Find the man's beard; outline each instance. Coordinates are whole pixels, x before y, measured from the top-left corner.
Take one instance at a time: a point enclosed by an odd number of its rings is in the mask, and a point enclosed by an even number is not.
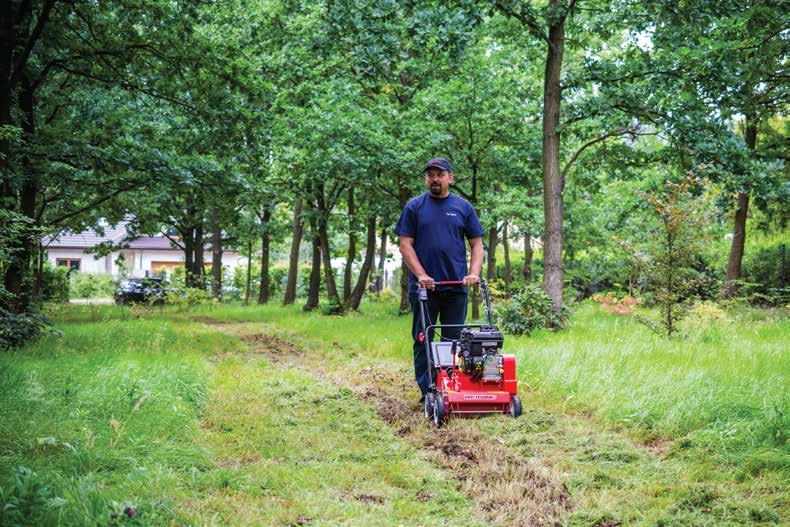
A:
[[[432,196],[437,196],[437,197],[442,195],[442,189],[440,185],[432,185],[430,188],[430,192]]]

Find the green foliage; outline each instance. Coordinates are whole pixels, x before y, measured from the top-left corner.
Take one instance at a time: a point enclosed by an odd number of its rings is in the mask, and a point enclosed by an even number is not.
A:
[[[18,347],[35,340],[45,334],[52,333],[58,334],[52,327],[51,323],[44,315],[34,312],[30,312],[19,314],[12,312],[0,307],[0,350],[6,350]]]
[[[170,280],[174,288],[178,289],[182,289],[186,288],[186,272],[184,266],[176,266],[170,275]]]
[[[58,509],[63,507],[65,499],[55,496],[52,490],[40,476],[27,467],[19,466],[14,469],[9,479],[0,485],[0,524],[10,526],[39,525],[48,524],[56,520]]]
[[[106,298],[112,296],[116,286],[116,282],[111,275],[105,274],[100,274],[76,272],[70,272],[70,298],[97,298],[101,297]]]
[[[373,303],[390,305],[395,303],[399,301],[399,300],[394,291],[390,288],[386,288],[381,291],[377,293],[369,294],[368,297],[368,301]]]
[[[64,266],[52,266],[47,260],[42,269],[42,281],[41,300],[45,301],[64,302],[68,302],[70,296],[71,288],[69,270]]]
[[[345,311],[345,307],[341,302],[337,302],[333,300],[328,300],[320,304],[320,309],[322,314],[328,316],[332,316],[343,315]]]
[[[708,215],[710,201],[703,195],[696,195],[696,191],[702,184],[689,172],[678,183],[667,181],[664,189],[647,194],[645,198],[658,220],[657,225],[653,230],[655,242],[651,249],[651,258],[647,263],[647,271],[651,278],[655,301],[661,315],[654,321],[643,315],[638,318],[649,327],[670,337],[677,331],[679,322],[685,315],[701,283],[700,277],[694,268],[694,263],[704,241],[709,220]]]
[[[197,288],[187,288],[180,290],[168,291],[164,299],[165,304],[175,306],[179,312],[190,311],[194,306],[211,305],[214,301],[209,292],[203,289]]]
[[[731,321],[730,320],[725,310],[715,303],[711,301],[696,302],[690,309],[684,322],[687,328],[700,329],[704,329],[713,324]]]
[[[790,248],[788,248],[787,237],[778,236],[774,238],[766,238],[758,243],[752,244],[745,255],[743,265],[742,280],[738,288],[739,294],[752,304],[768,306],[780,306],[790,303],[790,277],[788,277],[788,260],[790,260]]]
[[[495,319],[500,328],[505,332],[513,335],[530,334],[537,330],[545,328],[562,328],[565,324],[570,315],[570,309],[565,305],[559,313],[554,313],[551,300],[538,283],[531,283],[517,290],[505,304],[495,306]]]

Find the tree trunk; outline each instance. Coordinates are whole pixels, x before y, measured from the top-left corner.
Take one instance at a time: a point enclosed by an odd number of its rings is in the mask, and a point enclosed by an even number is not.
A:
[[[289,263],[287,283],[283,301],[283,305],[289,305],[294,303],[296,295],[299,263],[299,251],[303,232],[301,215],[302,201],[301,197],[297,197],[295,201],[292,228],[292,241],[289,258]]]
[[[479,218],[480,214],[477,205],[478,173],[478,168],[477,163],[473,162],[472,161],[471,166],[472,179],[471,177],[471,189],[470,202],[473,206]],[[474,286],[468,290],[471,297],[472,305],[472,318],[475,320],[479,319],[480,315],[480,292],[478,286]]]
[[[202,217],[195,229],[194,262],[194,277],[195,287],[205,290],[204,269],[204,237]]]
[[[245,295],[244,304],[248,306],[251,292],[251,278],[252,244],[252,237],[250,236],[247,249],[248,261],[246,277],[245,291]]]
[[[367,240],[365,258],[355,287],[350,296],[347,306],[353,310],[358,310],[360,304],[365,290],[368,279],[368,275],[372,267],[375,260],[376,242],[376,217],[372,214],[368,219],[367,236]]]
[[[261,237],[262,244],[261,253],[261,263],[260,286],[258,300],[258,304],[264,304],[268,303],[270,290],[270,271],[269,267],[270,253],[270,238],[271,240],[270,228],[271,210],[269,206],[265,206],[261,218],[263,225],[263,233]]]
[[[306,303],[303,307],[303,311],[310,311],[318,307],[319,303],[320,288],[321,258],[320,244],[318,235],[317,220],[312,214],[310,217],[312,252],[311,271],[309,279],[309,283]]]
[[[216,207],[212,211],[212,297],[218,301],[222,301],[222,258],[223,254],[222,239],[222,232],[219,220],[219,213]]]
[[[532,268],[533,250],[531,244],[531,232],[528,228],[524,234],[524,263],[523,267],[522,272],[524,279],[527,283],[531,282],[533,277]]]
[[[356,255],[355,211],[354,194],[353,188],[348,188],[348,250],[343,280],[343,302],[347,305],[351,296],[352,268]]]
[[[543,143],[542,154],[544,201],[544,220],[545,224],[543,253],[544,259],[543,288],[551,299],[554,311],[559,311],[563,302],[563,197],[564,185],[559,166],[560,132],[559,133],[561,94],[560,79],[564,49],[564,31],[565,15],[552,21],[549,30],[549,42],[545,70],[543,116]],[[550,8],[558,8],[558,0],[550,0]]]
[[[738,292],[738,281],[741,276],[741,268],[744,251],[746,235],[746,223],[748,215],[749,197],[749,190],[747,186],[743,191],[737,193],[737,206],[734,221],[733,235],[726,273],[726,279],[723,295],[726,299],[733,296]],[[757,129],[754,119],[747,116],[744,136],[747,146],[753,153],[756,149]]]
[[[329,242],[326,218],[322,218],[319,222],[319,239],[321,251],[323,257],[324,277],[328,299],[331,304],[342,305],[337,289],[334,272],[331,266],[331,250]]]
[[[380,294],[383,288],[386,284],[384,282],[384,268],[386,256],[387,238],[387,232],[386,228],[382,228],[381,233],[381,242],[379,256],[378,267],[376,277],[375,290],[377,294]]]
[[[11,113],[13,89],[11,82],[11,72],[13,68],[13,53],[19,44],[17,30],[18,25],[14,15],[18,10],[7,3],[0,13],[0,73],[0,122],[0,126],[10,126],[14,124]],[[0,187],[0,203],[3,207],[7,206],[5,200],[12,195],[11,183],[9,169],[9,161],[11,157],[11,141],[3,138],[0,142],[0,176],[2,183]],[[19,14],[25,16],[27,12]]]
[[[37,245],[37,265],[35,281],[34,294],[35,299],[38,301],[41,297],[43,293],[43,270],[45,255],[45,250],[42,244],[39,242]]]
[[[182,231],[179,229],[182,235],[182,241],[185,258],[184,262],[185,272],[185,285],[189,288],[194,287],[194,279],[193,275],[194,271],[194,237],[192,228],[189,228]]]
[[[509,251],[508,228],[508,224],[506,220],[503,225],[503,230],[502,239],[504,255],[504,274],[503,279],[506,286],[509,286],[512,280],[512,270]]]
[[[494,225],[489,228],[488,236],[487,259],[487,271],[486,278],[489,283],[493,283],[496,279],[496,250],[498,238],[497,226]]]
[[[404,314],[411,312],[411,307],[408,295],[409,283],[409,270],[404,261],[402,261],[401,268],[400,291],[401,289],[400,308],[400,313]],[[408,188],[405,187],[400,179],[398,179],[399,195],[399,200],[401,208],[402,209],[408,201],[410,194]]]
[[[334,304],[343,307],[338,293],[333,269],[331,265],[331,249],[329,244],[328,229],[328,222],[330,213],[330,209],[325,200],[323,186],[319,185],[316,192],[316,201],[318,217],[318,231],[320,246],[323,257],[324,273],[327,295],[330,304]]]
[[[36,241],[31,234],[24,234],[21,239],[12,241],[14,253],[9,260],[4,279],[5,290],[13,295],[9,302],[9,306],[13,312],[21,313],[29,310],[32,290],[30,266]],[[29,159],[26,155],[22,160],[21,165],[24,179],[19,197],[19,212],[27,218],[35,219],[36,199],[39,190],[37,177]],[[19,105],[22,115],[22,128],[24,142],[32,143],[35,132],[35,101],[32,87],[27,76],[23,76],[20,84]]]

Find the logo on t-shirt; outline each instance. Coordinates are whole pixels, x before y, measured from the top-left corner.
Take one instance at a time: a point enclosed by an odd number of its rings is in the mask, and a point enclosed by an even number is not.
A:
[[[457,216],[457,214],[452,212],[446,212],[444,213],[448,216]]]

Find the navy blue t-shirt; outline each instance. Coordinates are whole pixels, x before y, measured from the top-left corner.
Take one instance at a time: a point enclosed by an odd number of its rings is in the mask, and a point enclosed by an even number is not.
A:
[[[467,274],[466,249],[466,239],[471,238],[482,237],[484,232],[473,206],[466,200],[451,193],[446,198],[434,198],[427,192],[407,202],[395,229],[397,235],[415,238],[414,249],[420,262],[428,275],[437,281],[450,280],[462,280]],[[416,292],[416,276],[409,271],[409,293]]]

